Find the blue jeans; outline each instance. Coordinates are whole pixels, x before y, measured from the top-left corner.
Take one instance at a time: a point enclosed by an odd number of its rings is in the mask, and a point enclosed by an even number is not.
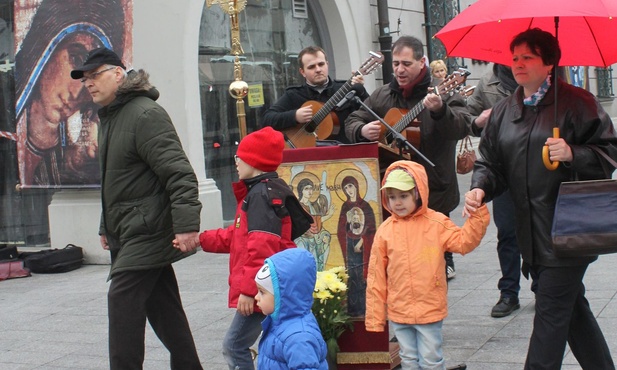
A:
[[[227,363],[230,370],[254,370],[255,368],[249,348],[257,341],[262,329],[261,322],[265,319],[265,315],[259,312],[255,312],[248,316],[244,316],[236,311],[235,315],[223,341],[223,355]]]
[[[500,290],[502,298],[518,298],[520,288],[521,262],[521,258],[516,236],[516,225],[514,204],[509,191],[507,191],[493,199],[493,218],[498,231],[497,253],[502,273],[502,277],[498,280],[498,289]]]
[[[442,346],[443,341],[442,330],[442,321],[428,324],[402,324],[391,322],[394,332],[399,344],[399,353],[401,360],[401,366],[402,370],[445,370],[445,361],[443,357]]]

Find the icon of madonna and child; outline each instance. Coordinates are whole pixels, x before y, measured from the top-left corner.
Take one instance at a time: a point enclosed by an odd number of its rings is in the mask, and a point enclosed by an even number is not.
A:
[[[295,165],[291,169],[289,184],[306,211],[312,215],[314,221],[309,230],[295,241],[298,247],[303,248],[312,253],[317,263],[317,270],[321,271],[336,266],[345,265],[349,276],[347,297],[348,301],[348,313],[353,317],[361,317],[365,314],[366,281],[369,258],[377,224],[381,217],[378,176],[362,163],[357,163],[351,168],[339,169],[335,166],[316,165],[306,166]]]

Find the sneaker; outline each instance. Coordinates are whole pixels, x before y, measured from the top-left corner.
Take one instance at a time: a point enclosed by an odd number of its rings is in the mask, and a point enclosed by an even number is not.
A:
[[[509,315],[514,311],[520,308],[520,306],[518,298],[501,298],[497,303],[492,309],[491,313],[491,317],[505,317]]]
[[[447,280],[451,280],[452,279],[456,276],[456,272],[455,271],[454,266],[447,265],[446,268],[446,274]]]

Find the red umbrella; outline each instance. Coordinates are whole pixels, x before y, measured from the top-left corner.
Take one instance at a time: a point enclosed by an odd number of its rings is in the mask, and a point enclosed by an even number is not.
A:
[[[435,36],[444,44],[449,57],[464,57],[510,65],[512,60],[509,45],[514,35],[528,29],[537,27],[557,36],[562,52],[560,66],[599,66],[606,67],[617,62],[617,43],[614,38],[617,34],[617,0],[479,0],[464,10],[440,30]]]
[[[435,35],[444,45],[449,56],[464,57],[493,62],[511,66],[512,60],[509,45],[514,36],[530,28],[538,28],[552,33],[558,39],[561,50],[560,66],[599,66],[606,67],[617,62],[617,44],[613,38],[617,33],[617,0],[479,0],[463,11],[447,24]],[[551,162],[548,157],[548,147],[544,146],[542,155],[545,166],[550,170],[558,168],[558,162]],[[553,137],[559,137],[559,130],[555,127]],[[555,104],[555,117],[557,117],[557,104]],[[557,88],[555,87],[555,96],[557,99]]]

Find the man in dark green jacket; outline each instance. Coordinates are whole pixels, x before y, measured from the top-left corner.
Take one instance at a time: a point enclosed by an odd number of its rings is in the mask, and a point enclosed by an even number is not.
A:
[[[114,52],[103,47],[90,52],[83,66],[71,72],[72,78],[81,80],[96,103],[103,107],[99,110],[100,125],[98,138],[101,173],[102,214],[99,232],[102,246],[111,252],[110,288],[108,294],[110,369],[142,369],[144,357],[145,320],[149,321],[156,334],[171,353],[171,369],[202,369],[188,322],[181,301],[175,274],[171,264],[188,255],[171,246],[174,238],[187,250],[194,250],[200,223],[201,204],[198,199],[197,179],[184,151],[170,118],[164,109],[155,102],[160,93],[148,82],[148,74],[142,70],[127,72],[122,62]]]

